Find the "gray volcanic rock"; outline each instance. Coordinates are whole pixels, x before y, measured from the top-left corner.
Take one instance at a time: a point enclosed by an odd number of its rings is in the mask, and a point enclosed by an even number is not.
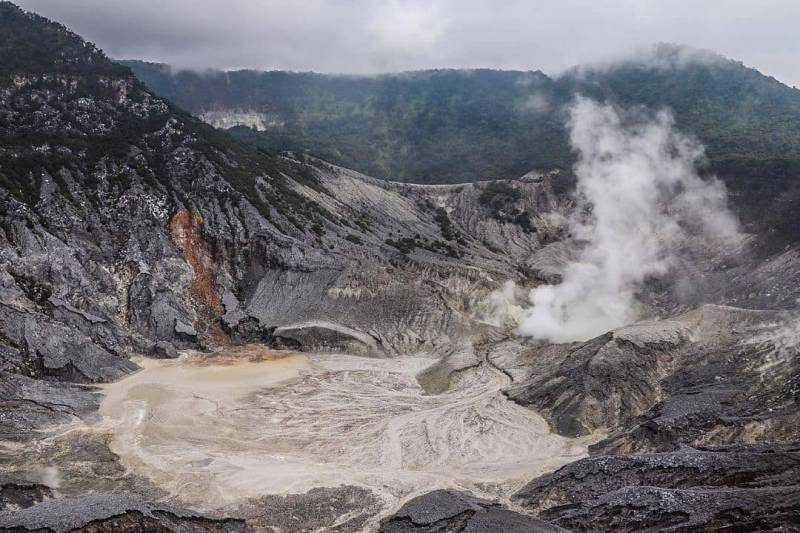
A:
[[[321,321],[314,321],[278,327],[274,330],[273,335],[280,342],[292,341],[301,349],[311,351],[322,351],[333,350],[369,356],[382,356],[382,351],[373,338],[359,331],[332,323]]]
[[[99,402],[96,394],[87,388],[78,385],[33,379],[22,375],[0,371],[0,440],[17,441],[25,441],[35,438],[38,432],[59,424],[80,418],[89,420],[96,416],[96,410]]]
[[[26,508],[53,497],[53,492],[51,488],[42,484],[15,479],[4,476],[0,476],[0,512],[10,510]]]
[[[256,319],[262,330],[310,321],[326,321],[366,333],[389,355],[444,348],[456,339],[467,336],[475,326],[467,303],[478,294],[492,291],[502,280],[519,277],[519,269],[533,249],[540,248],[539,236],[513,222],[497,220],[492,211],[478,205],[482,185],[419,187],[384,182],[310,158],[320,185],[316,188],[300,186],[299,191],[331,212],[357,222],[348,228],[325,227],[319,239],[307,243],[319,248],[320,256],[297,267],[288,265],[285,259],[261,261],[254,272],[245,274],[245,284],[236,301],[229,295],[225,296],[226,319],[233,330],[251,327],[243,315]],[[510,180],[505,183],[519,193],[518,206],[537,203],[553,210],[551,182],[532,183]],[[512,242],[516,243],[511,254],[500,248]],[[264,268],[264,264],[275,264],[275,268]]]
[[[29,318],[25,321],[23,341],[24,350],[37,369],[35,374],[80,383],[111,381],[118,379],[127,373],[136,369],[136,365],[116,356],[94,343],[90,338],[83,335],[68,326],[48,321],[41,321]]]
[[[627,487],[605,495],[595,500],[576,505],[568,509],[551,509],[539,515],[573,531],[665,531],[686,533],[698,531],[720,532],[737,531],[796,531],[800,526],[800,488],[795,486],[747,490],[735,489],[716,490],[703,488],[685,489],[667,489],[655,487]]]
[[[214,518],[171,507],[146,503],[123,495],[101,494],[81,498],[59,499],[51,499],[21,510],[0,512],[0,528],[4,531],[51,531],[57,533],[70,531],[109,532],[166,531],[175,532],[225,532],[246,530],[242,520]]]
[[[560,433],[580,436],[595,430],[610,430],[608,437],[589,448],[592,455],[532,481],[515,495],[512,500],[542,518],[571,530],[672,531],[718,531],[789,530],[800,527],[800,475],[797,442],[800,417],[798,375],[800,339],[796,312],[755,311],[719,306],[707,306],[664,320],[639,323],[619,329],[585,343],[535,346],[510,342],[492,345],[488,357],[514,380],[506,391],[511,399],[536,407]]]
[[[530,533],[556,533],[564,530],[539,519],[504,509],[497,503],[450,491],[438,490],[417,497],[408,502],[391,517],[383,521],[379,530],[382,533],[425,532],[433,533],[443,531],[465,533],[523,532]]]
[[[231,513],[246,519],[248,527],[256,531],[278,531],[305,532],[318,531],[336,524],[334,531],[341,533],[362,531],[367,520],[379,511],[381,502],[371,491],[361,487],[347,485],[336,487],[319,487],[302,494],[274,495],[266,496],[249,501]]]
[[[156,342],[152,351],[152,356],[160,358],[175,358],[179,356],[178,352],[173,344],[166,341],[159,341]]]
[[[272,157],[233,142],[152,95],[125,69],[108,62],[98,51],[91,70],[58,74],[58,50],[52,50],[54,75],[19,71],[13,84],[0,87],[0,114],[5,117],[0,162],[15,170],[0,186],[2,229],[0,233],[0,300],[21,311],[38,312],[75,329],[112,354],[150,353],[155,342],[170,342],[178,348],[220,345],[230,340],[269,339],[273,328],[309,321],[327,321],[368,334],[389,354],[437,348],[468,332],[472,323],[466,303],[478,292],[488,292],[507,278],[521,278],[520,270],[532,252],[542,246],[548,212],[565,210],[548,178],[537,182],[514,180],[491,182],[497,190],[512,191],[500,204],[485,204],[486,184],[443,187],[414,187],[380,181],[310,158]],[[41,102],[49,121],[44,129],[31,110]],[[33,130],[42,136],[42,148],[31,147],[24,136]],[[64,36],[59,46],[82,41],[59,27]],[[5,6],[7,21],[26,16]],[[33,17],[24,22],[49,27],[47,21]],[[95,375],[81,378],[90,381],[116,377]],[[95,143],[109,149],[89,150]]]
[[[532,405],[551,420],[557,432],[570,436],[585,435],[600,427],[615,427],[624,423],[631,416],[651,406],[658,398],[657,388],[672,353],[684,340],[678,336],[656,343],[634,343],[614,332],[609,333],[583,343],[577,343],[533,349],[526,355],[521,355],[515,362],[497,361],[499,365],[527,366],[527,376],[517,380],[508,387],[506,393],[509,398],[523,405]]]
[[[699,445],[770,442],[789,443],[797,441],[797,429],[800,425],[800,373],[798,318],[795,313],[783,314],[744,312],[749,320],[728,322],[725,327],[732,336],[718,344],[700,342],[680,355],[680,363],[661,383],[661,400],[632,420],[628,427],[620,427],[592,448],[593,453],[627,453],[639,451],[668,451],[678,449],[684,444]]]
[[[135,369],[135,365],[121,356],[102,347],[103,335],[98,335],[97,342],[73,326],[38,312],[29,312],[0,302],[0,353],[5,354],[0,360],[0,368],[41,378],[87,383],[105,381],[116,379]],[[119,338],[128,340],[127,333]]]
[[[753,438],[787,441],[796,439],[795,428],[798,418],[796,381],[798,374],[797,346],[786,345],[782,331],[792,328],[798,319],[795,314],[772,311],[754,311],[709,305],[676,317],[624,327],[587,342],[536,347],[509,356],[502,351],[492,360],[513,377],[514,381],[506,390],[508,397],[524,405],[531,405],[548,418],[559,433],[572,436],[584,435],[600,428],[609,428],[615,432],[595,449],[613,447],[619,452],[673,450],[683,443],[705,443],[752,442]]]
[[[516,503],[546,519],[567,528],[579,531],[620,529],[625,531],[648,530],[690,531],[700,529],[708,531],[735,527],[737,531],[770,530],[789,524],[800,527],[800,449],[796,446],[738,446],[703,449],[685,449],[678,452],[621,456],[597,456],[577,461],[531,482],[513,496]]]
[[[725,487],[756,488],[797,485],[800,481],[800,447],[795,445],[778,446],[762,445],[744,446],[734,446],[700,449],[686,448],[676,452],[623,455],[600,455],[579,460],[563,467],[557,471],[535,479],[514,495],[514,500],[534,511],[595,499],[607,493],[629,486],[648,486],[673,488],[708,487]]]

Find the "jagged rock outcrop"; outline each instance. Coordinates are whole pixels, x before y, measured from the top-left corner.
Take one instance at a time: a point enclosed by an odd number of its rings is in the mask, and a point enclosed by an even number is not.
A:
[[[0,476],[0,512],[26,508],[53,497],[53,492],[51,488],[45,485],[36,482],[24,481],[4,476]]]
[[[524,405],[531,405],[548,418],[559,433],[575,436],[587,434],[599,429],[609,429],[613,432],[594,449],[621,452],[674,450],[682,444],[745,442],[764,439],[787,442],[797,438],[792,428],[797,422],[797,388],[798,364],[796,339],[787,340],[799,318],[793,312],[755,311],[709,305],[670,319],[624,327],[584,343],[545,346],[516,352],[510,356],[500,350],[493,361],[511,375],[515,381],[507,388],[508,397]]]
[[[736,529],[741,531],[770,530],[800,526],[800,471],[798,446],[775,446],[763,445],[681,450],[677,452],[620,456],[597,456],[578,461],[533,481],[514,495],[514,502],[544,519],[574,531],[613,530],[636,531],[646,530],[692,531],[697,530],[712,531]]]
[[[96,393],[80,385],[34,379],[23,375],[0,371],[0,441],[24,442],[36,438],[39,432],[55,425],[78,419],[90,420],[96,416],[98,401]]]
[[[495,347],[488,357],[514,379],[506,391],[510,398],[534,407],[548,419],[558,433],[582,436],[594,431],[609,432],[605,438],[590,447],[591,456],[532,481],[512,499],[541,518],[571,530],[674,531],[780,530],[800,525],[797,507],[800,495],[800,472],[797,468],[798,387],[799,319],[796,312],[748,310],[710,305],[668,319],[629,325],[587,342],[562,345]]]
[[[799,521],[796,510],[800,496],[798,487],[768,489],[715,491],[702,488],[692,489],[666,489],[654,487],[629,487],[604,496],[589,504],[567,512],[557,522],[566,525],[576,531],[673,531],[677,532],[706,531],[786,531],[788,527],[796,527]],[[540,515],[544,517],[556,518],[557,511]]]
[[[248,502],[237,509],[233,514],[245,518],[249,528],[254,531],[290,531],[307,532],[323,530],[336,524],[332,530],[338,533],[354,533],[363,531],[368,519],[378,512],[381,502],[370,490],[361,487],[344,485],[337,487],[317,487],[303,494],[272,495],[261,497]]]
[[[437,490],[415,498],[408,502],[396,513],[382,523],[379,532],[385,533],[426,532],[431,533],[443,531],[452,532],[489,533],[494,532],[523,533],[557,533],[565,530],[539,519],[505,509],[497,503],[450,491]]]
[[[382,356],[383,352],[375,340],[369,336],[353,329],[322,321],[313,321],[278,327],[273,332],[274,337],[280,342],[289,342],[304,350],[315,351],[333,350],[368,356]]]
[[[214,518],[168,506],[145,503],[123,495],[101,494],[72,499],[50,499],[20,510],[0,512],[0,528],[4,531],[48,531],[56,533],[73,532],[101,532],[105,531],[126,532],[157,531],[178,532],[220,532],[245,531],[244,521],[227,518]]]

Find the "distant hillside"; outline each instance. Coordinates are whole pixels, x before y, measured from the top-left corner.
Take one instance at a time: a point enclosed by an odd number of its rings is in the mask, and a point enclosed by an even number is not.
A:
[[[651,108],[667,107],[674,112],[679,127],[694,134],[703,141],[712,160],[735,160],[800,159],[800,90],[786,86],[778,81],[740,63],[710,53],[662,44],[655,48],[651,57],[619,63],[608,69],[576,69],[556,81],[562,93],[578,92],[599,99],[615,101],[625,105],[644,105]]]
[[[577,92],[622,104],[672,108],[681,129],[693,133],[706,144],[711,161],[727,164],[731,161],[800,160],[800,92],[735,61],[664,44],[645,60],[627,61],[604,69],[576,69],[555,79],[538,72],[479,70],[438,70],[369,77],[341,76],[306,73],[241,71],[198,73],[182,71],[173,74],[168,66],[134,61],[123,62],[152,90],[220,127],[232,127],[235,134],[270,149],[304,151],[381,178],[426,183],[443,183],[520,175],[535,167],[567,166],[573,161],[564,127],[563,107]]]
[[[238,71],[203,74],[180,72],[173,76],[166,66],[126,61],[140,79],[154,91],[198,115],[210,111],[255,111],[264,117],[265,131],[237,128],[236,134],[273,149],[304,151],[378,177],[404,181],[433,182],[461,181],[490,176],[518,176],[530,170],[532,160],[541,165],[558,165],[570,156],[561,120],[553,113],[541,113],[528,107],[528,99],[533,91],[552,92],[553,81],[539,72],[465,71],[445,70],[376,77],[331,76],[307,73]]]

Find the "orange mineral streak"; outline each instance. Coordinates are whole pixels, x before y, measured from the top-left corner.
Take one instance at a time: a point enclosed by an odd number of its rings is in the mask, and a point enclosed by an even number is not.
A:
[[[229,337],[222,328],[221,321],[224,311],[221,298],[215,283],[215,275],[218,267],[212,256],[210,247],[203,232],[203,219],[199,213],[185,209],[179,209],[172,219],[170,226],[171,234],[174,242],[195,273],[190,289],[190,296],[193,302],[197,316],[195,323],[195,329],[213,345],[221,346],[229,344]]]

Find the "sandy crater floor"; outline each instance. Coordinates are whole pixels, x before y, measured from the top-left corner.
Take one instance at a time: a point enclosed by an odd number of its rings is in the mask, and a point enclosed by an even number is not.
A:
[[[104,388],[101,428],[114,434],[110,447],[133,472],[147,477],[176,498],[200,509],[215,509],[261,495],[305,492],[312,488],[348,484],[369,487],[391,507],[411,495],[436,488],[454,487],[503,498],[532,478],[585,455],[587,443],[554,435],[540,416],[507,400],[499,391],[509,379],[486,364],[465,373],[455,388],[442,395],[426,395],[415,379],[416,374],[434,361],[429,358],[374,359],[337,354],[313,355],[273,352],[260,347],[248,347],[231,352],[210,355],[188,354],[176,360],[139,359],[143,370]]]

